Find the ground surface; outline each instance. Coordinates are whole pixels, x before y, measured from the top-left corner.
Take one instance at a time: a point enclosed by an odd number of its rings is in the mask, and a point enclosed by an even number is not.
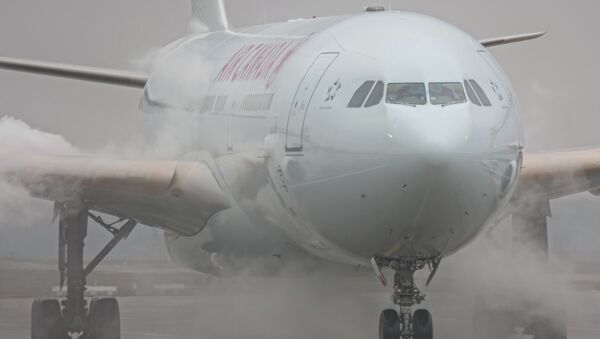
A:
[[[356,278],[345,283],[327,279],[279,279],[267,280],[251,279],[210,283],[187,296],[140,296],[120,298],[122,317],[123,339],[151,339],[160,338],[187,339],[238,339],[339,338],[376,338],[379,311],[388,306],[389,294],[369,278]],[[473,298],[466,293],[456,292],[450,283],[430,286],[427,305],[434,313],[436,339],[474,338],[470,329],[473,323]],[[568,327],[569,339],[600,339],[600,292],[592,290],[572,292],[568,295]],[[29,315],[31,298],[0,299],[0,339],[29,339]]]

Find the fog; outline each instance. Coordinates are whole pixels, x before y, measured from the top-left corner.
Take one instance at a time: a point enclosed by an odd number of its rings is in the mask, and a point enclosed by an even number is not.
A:
[[[597,1],[557,2],[512,0],[496,2],[468,1],[408,0],[404,1],[387,1],[383,4],[394,9],[425,13],[450,22],[478,38],[547,30],[548,36],[535,41],[493,48],[493,53],[509,76],[520,100],[519,105],[525,127],[526,147],[528,151],[538,151],[595,146],[600,145],[597,129],[600,118],[595,100],[598,89],[600,44],[596,44],[600,23],[597,19],[600,5]],[[57,0],[50,2],[24,0],[0,5],[0,55],[121,69],[149,69],[158,49],[191,29],[203,29],[190,26],[190,5],[188,0],[174,1],[143,0],[88,2]],[[0,71],[0,116],[13,117],[0,119],[0,145],[10,145],[11,150],[78,152],[82,150],[113,154],[125,144],[130,152],[140,152],[134,139],[135,117],[141,90],[136,90],[4,71]],[[549,219],[552,272],[571,272],[573,262],[595,262],[600,255],[600,227],[598,223],[600,198],[584,194],[552,201],[553,218]],[[25,192],[11,190],[0,180],[2,212],[0,220],[0,257],[54,259],[56,247],[56,227],[51,225],[52,212],[50,204],[35,200],[28,201],[29,211],[19,210]],[[463,252],[448,259],[451,270],[442,265],[439,275],[446,281],[457,275],[460,282],[455,286],[459,292],[478,291],[482,293],[515,283],[506,273],[513,264],[503,256],[510,250],[505,247],[492,248],[495,242],[483,236]],[[237,27],[302,17],[334,15],[358,12],[369,2],[351,0],[303,1],[260,0],[230,0],[226,2],[231,23]],[[563,280],[554,280],[535,262],[520,263],[518,297],[535,295],[535,300],[542,303],[536,312],[556,308],[557,297],[572,292]],[[160,233],[152,229],[138,228],[110,257],[128,259],[166,259]],[[310,299],[290,296],[289,290],[280,290],[274,308],[284,310],[290,303],[312,308],[323,291],[322,285],[310,282],[298,289],[313,295]],[[109,236],[92,227],[88,240],[89,252],[96,251]],[[356,317],[362,316],[361,306],[374,308],[378,303],[366,297],[351,313]],[[506,243],[506,226],[492,236]],[[365,331],[350,327],[348,336]],[[168,73],[176,78],[185,77],[176,70]],[[316,328],[314,333],[329,333],[330,329]],[[162,154],[174,153],[176,149],[164,148]],[[0,148],[0,156],[6,159],[6,149]],[[201,81],[184,87],[202,86]],[[163,139],[159,144],[171,145]],[[502,308],[494,298],[495,307]]]

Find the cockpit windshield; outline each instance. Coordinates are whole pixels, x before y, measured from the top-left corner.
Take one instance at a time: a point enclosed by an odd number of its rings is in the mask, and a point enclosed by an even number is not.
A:
[[[430,100],[433,105],[449,105],[463,103],[467,102],[466,97],[462,83],[458,82],[445,82],[441,83],[429,83]]]
[[[387,86],[386,102],[392,104],[413,105],[411,106],[420,105],[425,105],[427,102],[426,89],[424,83],[389,83]]]

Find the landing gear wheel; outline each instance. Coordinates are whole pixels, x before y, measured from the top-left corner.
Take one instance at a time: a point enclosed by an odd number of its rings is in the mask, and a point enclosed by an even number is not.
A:
[[[31,312],[31,339],[62,339],[65,334],[65,328],[60,306],[58,300],[50,299],[37,299],[33,301]]]
[[[115,298],[93,298],[90,303],[90,309],[88,319],[88,339],[120,339],[120,314],[118,302]]]
[[[419,309],[414,312],[413,319],[413,330],[415,334],[415,339],[433,339],[433,325],[431,313],[427,310],[423,309]]]
[[[380,316],[379,333],[379,339],[398,339],[400,335],[399,318],[398,312],[392,309],[387,309],[382,312]]]

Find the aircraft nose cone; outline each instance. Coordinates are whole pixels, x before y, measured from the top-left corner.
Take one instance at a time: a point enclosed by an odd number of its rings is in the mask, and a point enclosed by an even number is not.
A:
[[[382,252],[388,255],[433,249],[441,252],[450,251],[474,236],[485,222],[496,210],[514,178],[514,167],[509,171],[509,163],[515,159],[513,152],[494,151],[489,125],[481,124],[471,115],[468,104],[458,104],[453,106],[393,107],[388,112],[388,148],[386,162],[389,178],[386,182],[391,195],[395,196],[397,202],[393,210],[397,211],[396,227],[397,241]]]
[[[400,108],[394,107],[388,111],[388,154],[395,155],[410,154],[423,156],[424,160],[435,162],[443,161],[454,154],[465,152],[471,142],[470,137],[471,126],[468,106],[464,105],[445,106],[436,106]]]

